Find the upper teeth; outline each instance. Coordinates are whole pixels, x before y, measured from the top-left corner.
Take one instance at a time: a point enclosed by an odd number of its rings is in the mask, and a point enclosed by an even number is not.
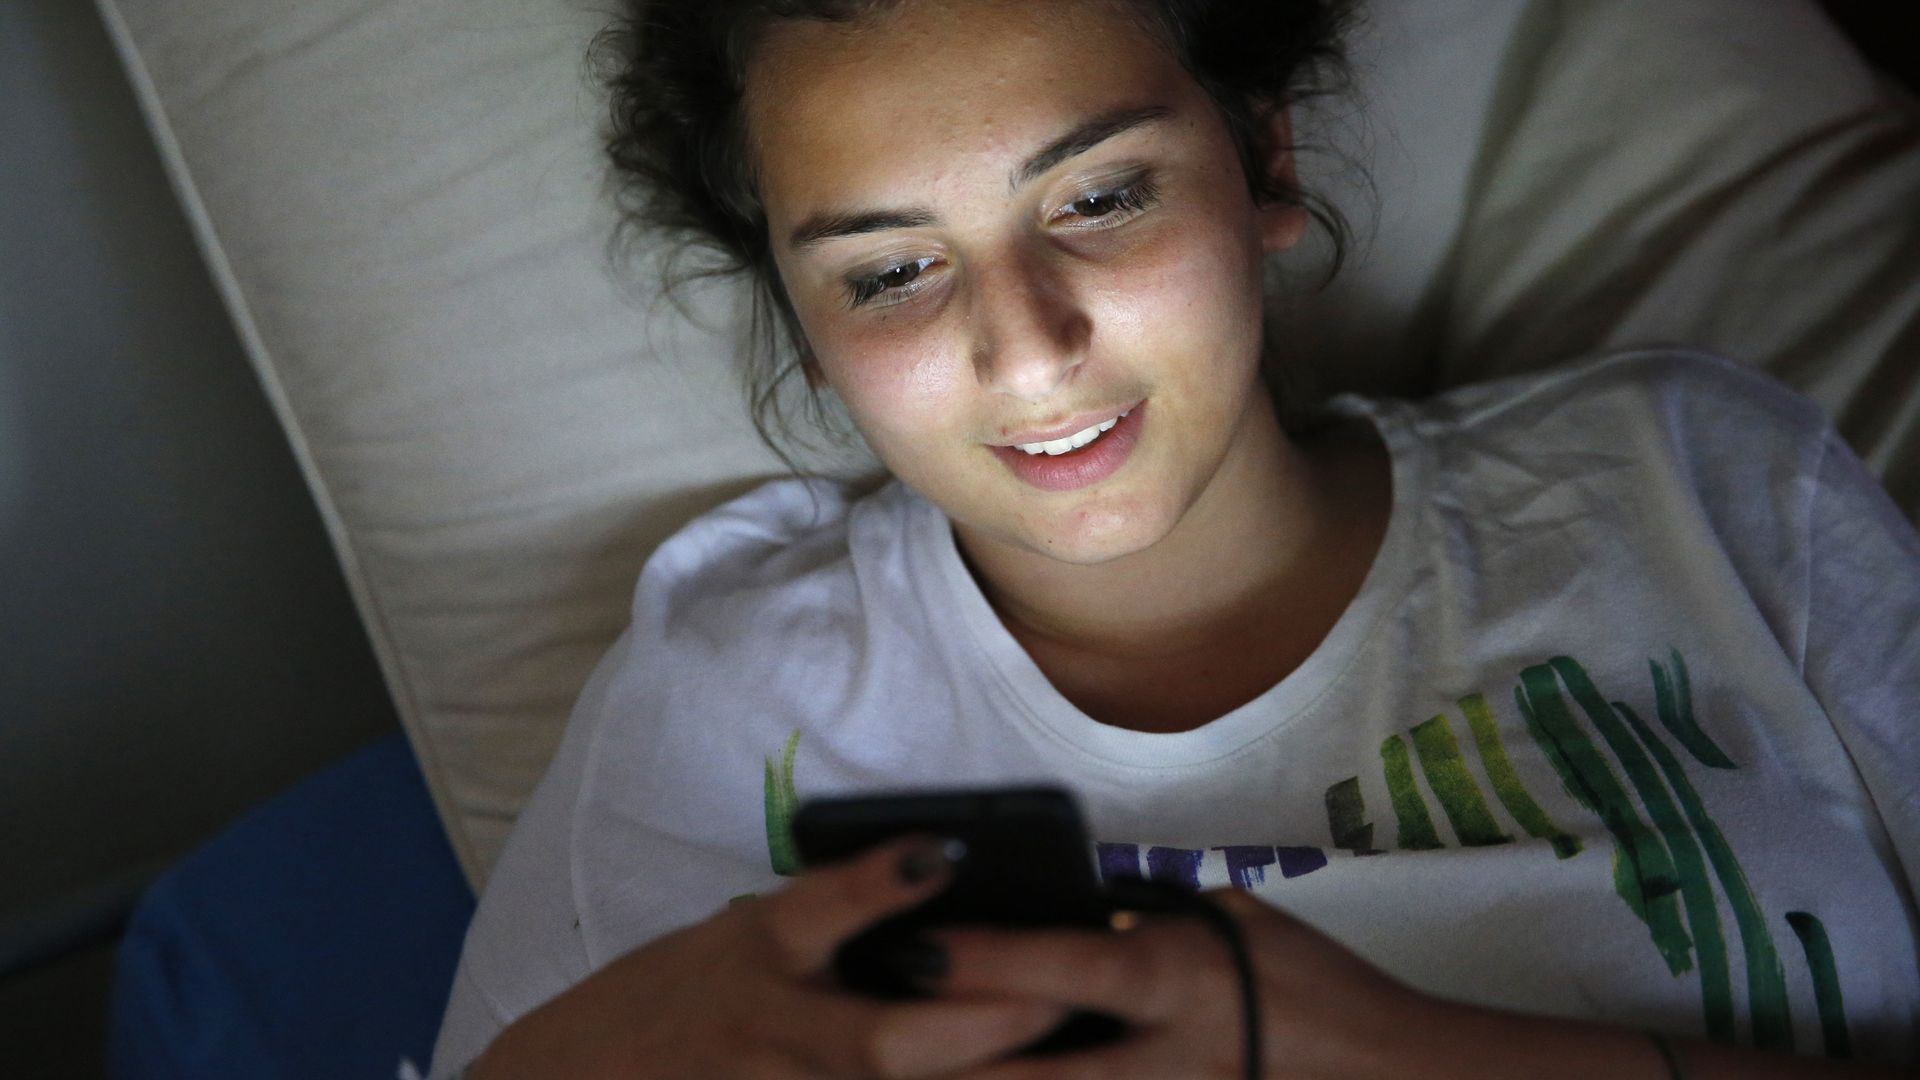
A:
[[[1069,436],[1056,440],[1024,444],[1016,444],[1016,448],[1030,455],[1058,455],[1085,446],[1116,425],[1119,419],[1129,414],[1124,412],[1118,416],[1102,423],[1091,426]]]

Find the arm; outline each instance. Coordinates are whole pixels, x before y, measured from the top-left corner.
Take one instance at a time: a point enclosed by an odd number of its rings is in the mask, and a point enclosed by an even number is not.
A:
[[[1827,713],[1871,797],[1906,882],[1910,902],[1920,894],[1920,537],[1853,452],[1830,430],[1809,503],[1807,613],[1803,669],[1808,684]]]
[[[845,864],[809,874],[779,893],[734,905],[707,921],[668,935],[622,957],[508,1027],[465,1073],[465,1080],[572,1080],[713,1077],[805,1078],[854,1077],[916,1078],[938,1076],[995,1058],[1037,1037],[1059,1021],[1063,1010],[1043,1002],[997,1000],[885,1003],[854,996],[832,987],[828,966],[839,943],[889,914],[917,905],[943,889],[951,871],[943,846],[921,840],[886,845]]]
[[[519,816],[482,895],[467,934],[431,1060],[433,1080],[452,1080],[458,1067],[472,1060],[509,1022],[587,976],[592,966],[580,931],[572,868],[573,817],[594,727],[604,715],[608,684],[631,641],[624,634],[590,676],[552,763]]]
[[[1794,1080],[1798,1078],[1891,1077],[1907,1075],[1894,1069],[1759,1052],[1697,1040],[1675,1039],[1668,1042],[1682,1071],[1676,1074],[1650,1035],[1629,1029],[1434,1003],[1454,1014],[1440,1030],[1448,1035],[1443,1051],[1456,1063],[1452,1070],[1427,1069],[1424,1075],[1472,1077],[1641,1077],[1652,1080],[1683,1076],[1688,1080]]]
[[[807,874],[786,888],[658,938],[595,969],[580,932],[573,873],[575,812],[596,727],[621,705],[610,687],[633,642],[625,635],[588,681],[553,764],[516,825],[471,926],[433,1060],[434,1080],[570,1080],[753,1076],[765,1078],[920,1077],[972,1064],[1029,1041],[1058,1021],[1059,1009],[1030,1002],[885,1005],[833,990],[825,968],[840,941],[890,913],[919,903],[943,888],[949,868],[925,852],[893,844],[850,863]]]
[[[1263,1019],[1266,1077],[1420,1077],[1432,1080],[1558,1077],[1567,1080],[1664,1080],[1674,1074],[1654,1039],[1644,1032],[1598,1024],[1524,1015],[1442,1001],[1404,987],[1320,933],[1240,891],[1212,893],[1239,921],[1254,961]],[[1114,1012],[1137,1026],[1134,1038],[1066,1058],[1010,1061],[963,1074],[970,1080],[1157,1080],[1241,1076],[1238,992],[1226,952],[1199,924],[1163,919],[1117,935],[1072,931],[957,931],[940,934],[950,962],[941,992],[960,998],[992,993]],[[1767,1054],[1677,1039],[1672,1044],[1689,1080],[1897,1076],[1894,1070]]]

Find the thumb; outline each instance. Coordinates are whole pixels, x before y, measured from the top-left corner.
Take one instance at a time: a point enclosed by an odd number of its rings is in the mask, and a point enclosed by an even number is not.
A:
[[[848,860],[807,873],[786,890],[760,900],[762,914],[791,975],[808,975],[824,970],[842,942],[884,918],[912,908],[938,894],[949,884],[960,848],[952,842],[930,837],[911,837],[885,843]]]

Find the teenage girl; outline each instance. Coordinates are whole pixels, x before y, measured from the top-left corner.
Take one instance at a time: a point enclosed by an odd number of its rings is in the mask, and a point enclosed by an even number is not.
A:
[[[1187,1078],[1240,1075],[1239,999],[1228,953],[1196,923],[1154,919],[1124,933],[947,931],[907,957],[933,996],[905,1004],[852,997],[825,975],[837,943],[938,891],[952,868],[937,841],[906,842],[802,877],[786,829],[796,798],[868,790],[1052,780],[1076,791],[1094,829],[1100,872],[1209,890],[1240,923],[1255,962],[1268,1076],[1846,1076],[1916,1060],[1920,981],[1914,896],[1920,828],[1920,541],[1811,404],[1734,363],[1671,350],[1614,356],[1414,403],[1341,398],[1309,408],[1274,393],[1301,358],[1263,334],[1263,284],[1317,218],[1295,181],[1287,109],[1334,74],[1342,10],[1315,0],[637,0],[619,32],[612,151],[638,221],[693,232],[753,277],[799,375],[838,400],[892,480],[864,497],[826,482],[777,481],[697,521],[659,550],[641,575],[630,627],[598,669],[480,904],[435,1057],[436,1075],[488,1080],[569,1077]],[[1050,1059],[1011,1053],[1085,1007],[1128,1020],[1123,1042]]]

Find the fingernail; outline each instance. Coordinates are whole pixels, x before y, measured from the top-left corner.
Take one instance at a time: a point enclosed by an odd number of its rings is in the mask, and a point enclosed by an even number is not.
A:
[[[965,855],[965,844],[955,839],[934,839],[917,844],[902,855],[897,865],[897,874],[902,882],[909,885],[917,885],[929,880],[954,864]]]

